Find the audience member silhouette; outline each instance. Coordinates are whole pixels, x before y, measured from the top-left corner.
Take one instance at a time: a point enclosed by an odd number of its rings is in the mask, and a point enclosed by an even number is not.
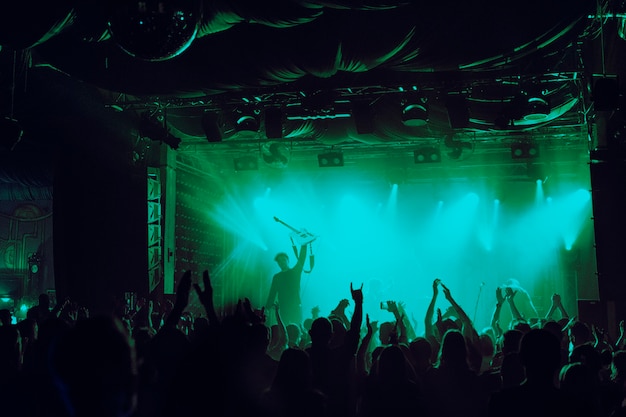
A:
[[[386,415],[422,415],[426,412],[419,387],[415,380],[415,375],[411,366],[402,349],[396,345],[390,345],[383,349],[377,364],[377,372],[368,379],[365,389],[360,398],[359,417],[370,417]]]
[[[326,395],[313,387],[313,381],[311,361],[308,355],[305,351],[295,348],[287,348],[281,356],[275,376],[270,387],[261,397],[259,408],[261,416],[274,417],[324,417],[328,415]]]
[[[560,347],[559,340],[551,333],[542,329],[532,329],[522,337],[520,348],[520,358],[525,370],[526,379],[521,385],[504,389],[492,395],[489,402],[488,417],[498,416],[525,417],[532,415],[537,417],[561,415],[575,416],[582,415],[581,410],[577,410],[568,395],[558,389],[555,383],[560,364]]]
[[[77,417],[115,417],[130,416],[135,411],[137,396],[137,366],[133,341],[118,318],[102,316],[79,321],[75,326],[54,343],[51,354],[51,366],[53,378],[60,396],[64,402],[68,416]]]
[[[310,330],[311,346],[307,350],[312,362],[314,387],[318,389],[328,396],[329,416],[349,417],[354,414],[356,400],[355,396],[354,375],[356,375],[355,358],[359,343],[362,318],[362,305],[363,301],[362,288],[354,290],[351,283],[350,287],[352,298],[355,306],[351,321],[350,328],[343,337],[340,345],[331,346],[331,341],[333,334],[332,322],[328,318],[320,317],[314,321]]]
[[[436,370],[425,386],[426,390],[426,397],[431,415],[444,416],[480,416],[484,415],[488,398],[482,387],[475,371],[470,368],[468,358],[468,352],[465,338],[459,330],[448,330],[445,334],[442,341]],[[451,402],[449,398],[456,398]]]

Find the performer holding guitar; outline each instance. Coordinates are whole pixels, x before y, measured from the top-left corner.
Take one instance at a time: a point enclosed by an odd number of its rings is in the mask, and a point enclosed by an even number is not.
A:
[[[293,230],[296,235],[292,237],[292,245],[294,237],[299,241],[300,245],[299,253],[296,253],[297,261],[293,267],[289,267],[289,257],[286,252],[281,252],[276,255],[274,259],[281,270],[273,276],[269,293],[266,304],[266,310],[271,309],[277,297],[282,320],[285,324],[294,323],[301,327],[302,322],[301,301],[300,291],[301,277],[306,259],[309,245],[317,237],[305,231],[298,231],[275,217],[274,220],[283,224]]]

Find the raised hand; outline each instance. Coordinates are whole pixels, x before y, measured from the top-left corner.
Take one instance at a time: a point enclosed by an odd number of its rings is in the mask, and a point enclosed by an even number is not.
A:
[[[440,284],[443,290],[444,295],[447,300],[450,300],[451,298],[451,293],[448,287],[447,287],[442,283]]]
[[[203,273],[203,280],[204,292],[198,284],[194,284],[194,288],[196,292],[201,303],[205,306],[210,305],[213,301],[213,290],[208,270],[204,270]]]
[[[378,321],[372,321],[368,323],[371,328],[373,334],[374,333],[378,330]]]
[[[354,289],[352,283],[350,283],[350,289],[352,297],[352,299],[356,302],[362,303],[363,301],[363,295],[362,291],[363,287],[363,283],[362,283],[360,288],[358,289]]]
[[[181,304],[184,308],[188,303],[189,295],[192,284],[191,277],[191,270],[186,270],[183,274],[178,285],[176,293],[176,302]]]
[[[394,315],[399,313],[398,307],[396,302],[391,300],[389,300],[388,302],[387,300],[388,310],[388,311],[392,312]]]
[[[505,296],[502,291],[502,289],[501,287],[497,287],[496,290],[496,297],[498,306],[503,304],[505,300]]]
[[[438,295],[439,291],[438,286],[440,285],[441,281],[441,279],[437,278],[433,281],[433,297],[435,297]]]
[[[592,333],[596,341],[597,344],[606,340],[606,333],[604,329],[597,327],[593,324],[592,325]]]
[[[623,335],[625,332],[625,321],[623,320],[622,319],[619,323],[619,330],[621,335]]]
[[[251,305],[249,298],[244,298],[243,305],[246,318],[253,323],[265,322],[265,307],[263,307],[259,310],[254,310]]]
[[[553,305],[557,306],[561,304],[561,297],[559,294],[555,293],[551,296],[551,301]]]
[[[341,299],[334,311],[338,311],[341,312],[345,310],[349,305],[349,300],[347,299]]]
[[[514,297],[517,293],[517,291],[510,287],[506,287],[505,294],[506,292],[506,299],[509,299],[507,300],[512,301]]]

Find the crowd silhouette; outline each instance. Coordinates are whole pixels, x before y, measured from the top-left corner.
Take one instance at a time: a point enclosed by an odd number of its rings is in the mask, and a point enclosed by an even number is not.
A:
[[[325,315],[316,308],[300,323],[282,321],[280,304],[255,309],[249,299],[240,299],[230,312],[216,312],[209,272],[204,270],[202,283],[193,283],[191,271],[185,271],[179,281],[174,302],[161,306],[144,299],[132,310],[114,309],[108,314],[90,315],[89,311],[67,299],[52,307],[45,293],[17,324],[10,310],[0,310],[0,402],[3,416],[66,417],[192,417],[199,416],[266,417],[486,416],[559,416],[620,417],[626,415],[626,356],[623,320],[619,325],[620,336],[613,342],[605,330],[567,315],[559,294],[554,294],[546,317],[525,317],[515,303],[519,290],[512,286],[499,287],[495,293],[491,326],[478,330],[441,279],[432,281],[432,298],[425,315],[423,333],[407,320],[404,303],[386,300],[385,305],[395,320],[381,323],[372,320],[363,308],[364,297],[361,284],[352,283],[338,298],[337,308]],[[196,317],[188,313],[190,292],[195,291],[205,311]],[[451,307],[444,312],[434,306],[441,295]],[[503,322],[501,310],[510,311],[511,322]]]

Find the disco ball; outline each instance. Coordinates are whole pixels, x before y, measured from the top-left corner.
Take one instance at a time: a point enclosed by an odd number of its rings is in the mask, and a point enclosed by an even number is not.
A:
[[[146,0],[133,2],[119,1],[115,3],[108,25],[111,35],[118,46],[130,56],[149,61],[164,61],[179,55],[189,47],[195,38],[201,21],[202,9],[202,0]]]

